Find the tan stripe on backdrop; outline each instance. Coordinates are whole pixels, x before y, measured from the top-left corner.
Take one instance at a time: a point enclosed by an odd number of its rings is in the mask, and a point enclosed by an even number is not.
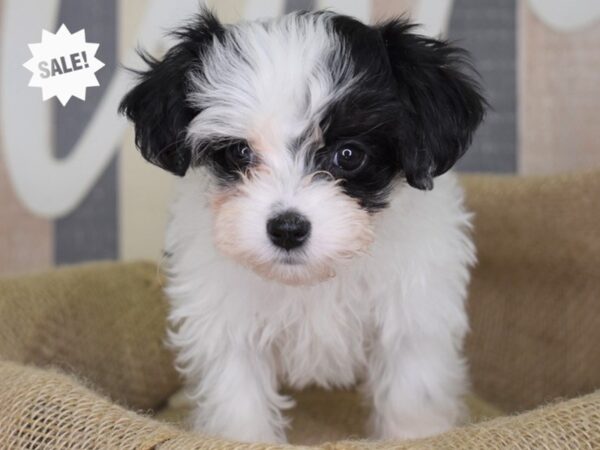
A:
[[[167,215],[167,206],[171,193],[172,179],[170,175],[145,161],[135,147],[132,126],[124,136],[121,150],[118,188],[119,196],[119,245],[121,258],[125,260],[140,259],[158,260],[162,252],[164,231]],[[137,30],[144,11],[149,4],[149,0],[120,0],[118,12],[119,22],[118,26],[120,42],[118,48],[121,61],[124,54],[142,43],[137,42]]]
[[[573,32],[557,31],[541,21],[529,8],[523,0],[519,5],[519,42],[520,138],[519,167],[520,173],[554,173],[583,168],[600,167],[600,130],[598,115],[600,104],[600,21]]]
[[[209,0],[205,2],[212,10],[216,12],[221,21],[227,23],[235,23],[244,17],[245,5],[245,0]]]
[[[16,195],[10,183],[6,166],[3,157],[3,151],[0,147],[0,274],[16,273],[47,268],[53,263],[53,225],[51,221],[35,216],[26,210]],[[0,0],[0,15],[4,6],[2,0]],[[2,129],[2,125],[0,121],[0,134]]]
[[[375,23],[382,20],[403,15],[409,16],[418,1],[419,0],[372,0],[372,22]]]

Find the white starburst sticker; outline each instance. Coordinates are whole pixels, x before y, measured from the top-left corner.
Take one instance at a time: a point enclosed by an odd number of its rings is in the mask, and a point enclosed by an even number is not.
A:
[[[28,44],[33,57],[22,65],[34,74],[29,83],[29,87],[42,87],[42,97],[44,101],[56,96],[64,107],[72,96],[85,100],[87,87],[99,86],[95,73],[105,65],[95,57],[99,44],[86,42],[84,29],[72,34],[63,23],[56,34],[42,29],[42,39],[40,43]]]

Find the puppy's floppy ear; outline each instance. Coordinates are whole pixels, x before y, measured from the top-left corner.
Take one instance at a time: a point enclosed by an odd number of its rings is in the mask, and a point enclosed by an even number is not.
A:
[[[201,58],[203,51],[215,37],[220,38],[225,30],[216,17],[207,10],[203,10],[193,22],[173,33],[180,41],[168,51],[163,59],[159,61],[141,52],[140,54],[149,67],[148,71],[138,72],[139,82],[123,99],[119,107],[119,112],[126,115],[135,124],[135,141],[144,158],[154,164],[179,176],[185,175],[192,158],[191,150],[185,141],[186,129],[192,119],[199,111],[192,109],[187,102],[186,97],[189,71],[201,71]]]
[[[465,152],[470,144],[473,133],[483,118],[486,105],[477,82],[464,71],[472,71],[466,52],[447,43],[411,33],[413,26],[403,19],[395,19],[377,26],[383,39],[400,96],[406,104],[410,129],[402,139],[400,162],[408,183],[417,189],[433,189],[433,178],[449,170]]]

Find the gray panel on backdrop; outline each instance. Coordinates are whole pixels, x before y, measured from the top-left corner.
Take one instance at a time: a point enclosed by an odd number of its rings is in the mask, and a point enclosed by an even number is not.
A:
[[[477,132],[470,149],[457,166],[459,170],[512,173],[517,170],[517,120],[516,63],[516,7],[515,0],[455,0],[449,31],[449,39],[470,50],[475,66],[481,75],[485,94],[492,107],[488,113],[485,121]]]
[[[315,9],[315,0],[286,0],[285,9],[286,13],[298,10],[302,10],[307,11]]]
[[[64,108],[58,101],[54,101],[55,129],[55,147],[57,151],[56,157],[66,157],[85,128],[109,83],[116,65],[117,31],[116,0],[62,0],[58,19],[57,28],[63,22],[72,33],[84,28],[87,42],[100,43],[96,56],[106,65],[96,73],[100,86],[87,89],[85,102],[73,97]],[[116,155],[90,192],[79,206],[65,217],[58,219],[55,223],[55,262],[59,264],[64,263],[72,263],[96,259],[115,259],[118,255],[118,218],[117,177],[118,165]]]

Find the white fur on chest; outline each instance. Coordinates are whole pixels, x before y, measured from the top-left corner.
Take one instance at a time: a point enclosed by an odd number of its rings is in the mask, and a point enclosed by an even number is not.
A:
[[[326,387],[333,386],[348,386],[354,383],[364,372],[367,359],[368,348],[374,323],[373,310],[374,303],[361,277],[340,276],[339,278],[318,286],[303,289],[299,288],[286,292],[277,305],[273,305],[272,312],[262,315],[265,324],[271,324],[274,335],[274,352],[281,379],[292,386],[301,387],[312,382]],[[270,333],[269,325],[262,332]]]
[[[331,280],[313,286],[295,287],[280,285],[273,281],[266,282],[227,260],[205,265],[203,271],[190,276],[188,282],[172,284],[168,291],[172,299],[171,321],[185,323],[171,339],[183,352],[192,347],[198,356],[203,353],[206,360],[216,359],[221,347],[237,342],[243,348],[248,347],[268,355],[281,381],[297,388],[313,382],[326,387],[352,385],[365,369],[370,334],[374,328],[374,300],[367,287],[367,280],[353,270],[341,273]]]

